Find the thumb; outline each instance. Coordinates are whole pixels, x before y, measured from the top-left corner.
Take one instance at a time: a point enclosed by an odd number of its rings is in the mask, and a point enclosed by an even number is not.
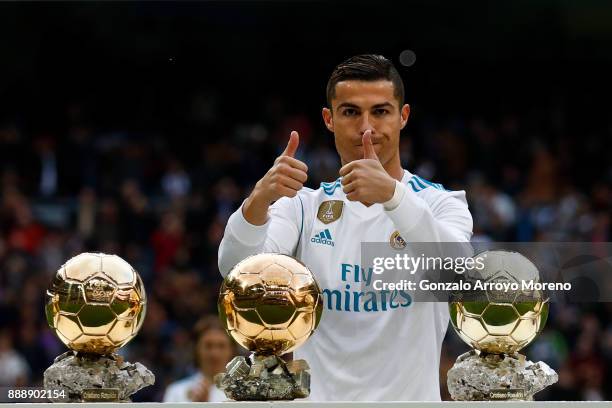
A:
[[[368,131],[365,131],[362,138],[362,142],[364,151],[364,159],[373,159],[378,160],[378,157],[374,149],[374,147],[372,143],[371,134],[371,130],[366,130]]]
[[[294,157],[298,147],[299,143],[299,135],[297,131],[292,131],[290,135],[290,138],[286,148],[281,155],[282,156],[287,156]]]

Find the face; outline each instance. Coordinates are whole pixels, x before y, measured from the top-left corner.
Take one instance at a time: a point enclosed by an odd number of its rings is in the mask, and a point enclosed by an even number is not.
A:
[[[392,82],[387,80],[373,81],[364,81],[350,80],[336,83],[335,97],[331,102],[331,109],[323,108],[323,118],[327,127],[335,136],[335,144],[343,165],[349,162],[363,158],[362,136],[366,130],[371,130],[374,149],[384,167],[395,162],[401,166],[399,159],[399,142],[400,132],[407,123],[410,109],[408,104],[401,106],[394,94],[394,87]]]
[[[217,329],[210,329],[199,338],[197,345],[198,364],[201,370],[206,374],[211,376],[224,371],[226,365],[234,355],[234,349],[230,339],[224,331]]]

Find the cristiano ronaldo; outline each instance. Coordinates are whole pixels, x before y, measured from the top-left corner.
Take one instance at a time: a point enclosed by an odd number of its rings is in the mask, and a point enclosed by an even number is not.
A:
[[[333,135],[342,166],[337,180],[323,184],[316,190],[305,187],[309,167],[294,157],[299,144],[298,132],[292,132],[285,150],[229,220],[219,250],[219,268],[224,277],[234,265],[249,255],[264,252],[275,252],[294,256],[306,264],[316,277],[323,291],[325,312],[317,330],[305,344],[294,352],[295,358],[306,359],[311,368],[311,400],[324,401],[440,401],[439,380],[440,349],[449,321],[447,303],[415,302],[403,291],[380,291],[358,292],[363,286],[363,276],[371,265],[360,265],[361,242],[397,242],[402,245],[418,242],[468,242],[472,234],[472,220],[463,191],[449,191],[402,168],[399,152],[400,133],[408,121],[410,108],[404,101],[404,87],[400,75],[390,61],[380,55],[360,55],[348,59],[335,68],[327,84],[327,106],[322,110],[323,121]]]

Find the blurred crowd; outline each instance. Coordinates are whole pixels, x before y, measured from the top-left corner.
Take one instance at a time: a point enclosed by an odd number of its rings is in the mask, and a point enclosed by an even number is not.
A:
[[[202,317],[216,314],[216,301],[221,278],[217,268],[217,250],[228,218],[282,150],[291,129],[300,131],[299,158],[310,165],[308,186],[316,188],[320,182],[336,179],[339,166],[332,135],[322,128],[319,118],[310,113],[274,111],[261,122],[237,123],[222,130],[203,132],[200,137],[103,129],[86,119],[79,104],[67,106],[62,127],[46,130],[40,124],[34,132],[16,117],[0,122],[0,386],[41,386],[43,372],[65,348],[48,328],[43,314],[44,294],[53,274],[68,258],[85,250],[119,254],[140,272],[149,295],[147,317],[139,335],[120,352],[131,361],[140,361],[157,375],[156,384],[135,394],[136,401],[161,401],[169,383],[197,374],[193,329]],[[610,241],[612,199],[608,128],[590,138],[573,134],[560,134],[555,122],[534,127],[526,115],[508,114],[458,119],[424,118],[417,116],[404,131],[400,147],[405,167],[425,178],[443,183],[447,189],[465,189],[474,219],[474,240],[517,241]],[[559,383],[537,396],[542,399],[593,400],[612,399],[612,307],[608,304],[553,304],[545,330],[526,351],[528,358],[545,361],[560,374]],[[214,95],[199,95],[194,99],[192,116],[205,129],[215,116]],[[444,347],[441,371],[442,379],[456,357],[467,349],[450,328]],[[594,177],[580,173],[595,160],[605,170]],[[442,395],[449,396],[442,381]]]

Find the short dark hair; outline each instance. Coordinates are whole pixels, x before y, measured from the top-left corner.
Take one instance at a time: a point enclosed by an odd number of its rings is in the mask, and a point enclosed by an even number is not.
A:
[[[363,54],[351,57],[335,67],[327,83],[326,93],[328,106],[331,107],[331,102],[335,95],[335,87],[339,82],[350,80],[369,81],[386,80],[391,81],[394,87],[394,95],[402,106],[404,102],[404,85],[401,77],[391,61],[381,55],[369,54]]]

